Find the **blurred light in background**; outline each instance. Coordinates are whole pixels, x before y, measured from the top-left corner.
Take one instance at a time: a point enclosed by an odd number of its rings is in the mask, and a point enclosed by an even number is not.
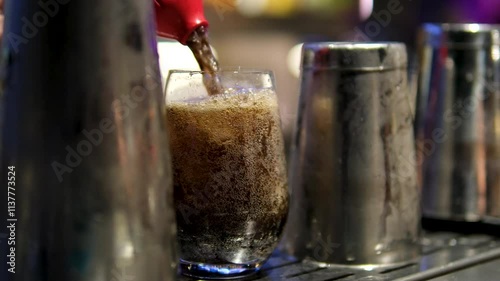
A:
[[[490,23],[498,23],[500,19],[500,1],[496,0],[477,0],[473,1],[467,0],[455,0],[448,5],[453,6],[458,13],[460,18],[460,22],[467,22]],[[448,3],[444,3],[445,6]]]
[[[226,12],[235,12],[241,15],[249,17],[285,18],[294,16],[298,14],[309,14],[325,16],[335,16],[347,12],[358,9],[358,1],[354,0],[204,0],[208,5],[214,9],[221,19]],[[363,15],[371,11],[370,5],[373,6],[373,0],[368,1],[362,1],[366,3]]]
[[[168,74],[168,71],[174,69],[184,69],[199,70],[199,67],[193,54],[188,47],[177,42],[171,41],[163,41],[158,43],[158,48],[160,68],[163,74]]]
[[[360,20],[363,21],[369,18],[373,11],[374,1],[375,0],[359,0],[359,10]]]
[[[239,12],[243,15],[248,16],[254,16],[265,15],[275,17],[285,17],[290,15],[294,13],[296,9],[298,4],[298,0],[236,0],[236,7]]]
[[[189,70],[201,70],[194,56],[190,49],[186,46],[176,41],[174,41],[159,39],[158,46],[159,61],[160,69],[162,76],[162,80],[164,83],[169,71],[174,69]],[[215,49],[211,48],[215,55],[217,58],[217,53]]]
[[[278,17],[285,17],[291,15],[296,11],[298,3],[298,0],[270,0],[268,1],[267,2],[267,7],[266,11],[269,16]]]
[[[298,44],[293,47],[290,50],[287,57],[287,65],[291,74],[295,77],[298,78],[300,75],[300,70],[301,58],[302,48],[303,44]]]
[[[357,8],[358,3],[354,0],[302,0],[302,5],[305,10],[312,14],[316,16],[320,16],[327,17],[336,16],[340,15],[344,13],[350,13],[350,11]]]
[[[210,6],[214,8],[221,19],[223,19],[223,15],[227,12],[231,12],[235,10],[236,9],[236,5],[235,0],[205,0],[206,3]],[[186,0],[181,0],[184,1]]]
[[[251,17],[259,16],[259,15],[263,14],[266,8],[267,2],[270,0],[237,0],[236,3],[236,9],[243,15]]]

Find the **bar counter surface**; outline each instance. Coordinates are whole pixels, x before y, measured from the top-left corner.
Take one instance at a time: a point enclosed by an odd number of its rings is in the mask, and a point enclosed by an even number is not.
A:
[[[235,279],[233,280],[277,281],[285,280],[296,281],[393,281],[418,281],[422,280],[443,281],[500,281],[500,232],[499,227],[474,224],[459,225],[460,231],[426,231],[422,239],[422,255],[420,259],[412,263],[379,269],[367,270],[352,268],[326,267],[310,262],[303,262],[275,253],[264,266],[258,275],[244,279]],[[429,225],[432,230],[436,224],[442,229],[443,223],[446,229],[448,224],[455,228],[454,223],[432,221],[423,223]],[[178,277],[181,281],[196,280],[185,277]]]

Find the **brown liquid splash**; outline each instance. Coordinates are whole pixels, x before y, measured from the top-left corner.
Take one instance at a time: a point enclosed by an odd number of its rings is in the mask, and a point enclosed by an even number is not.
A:
[[[204,71],[204,83],[209,95],[214,95],[219,94],[225,92],[221,84],[220,77],[216,74],[219,69],[218,63],[210,47],[208,39],[208,32],[206,26],[201,26],[193,32],[192,36],[188,40],[187,44],[193,53],[199,65],[201,70]]]

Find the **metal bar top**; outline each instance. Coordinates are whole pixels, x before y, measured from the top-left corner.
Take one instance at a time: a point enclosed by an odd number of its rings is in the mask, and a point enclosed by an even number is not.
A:
[[[417,261],[404,265],[391,268],[375,269],[371,271],[358,268],[326,267],[316,263],[299,261],[276,253],[269,260],[258,275],[242,280],[263,281],[279,281],[283,280],[296,281],[384,281],[392,280],[397,281],[416,281],[423,280],[446,281],[497,281],[500,265],[500,238],[483,234],[461,234],[449,232],[434,232],[425,234],[422,240],[422,257]],[[194,280],[184,277],[178,277],[181,281]]]

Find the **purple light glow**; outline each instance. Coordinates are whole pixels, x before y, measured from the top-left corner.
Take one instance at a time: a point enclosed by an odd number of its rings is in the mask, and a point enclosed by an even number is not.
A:
[[[460,0],[456,2],[462,16],[463,20],[470,22],[485,23],[500,23],[500,1],[496,0],[477,0],[473,1],[469,0]]]

